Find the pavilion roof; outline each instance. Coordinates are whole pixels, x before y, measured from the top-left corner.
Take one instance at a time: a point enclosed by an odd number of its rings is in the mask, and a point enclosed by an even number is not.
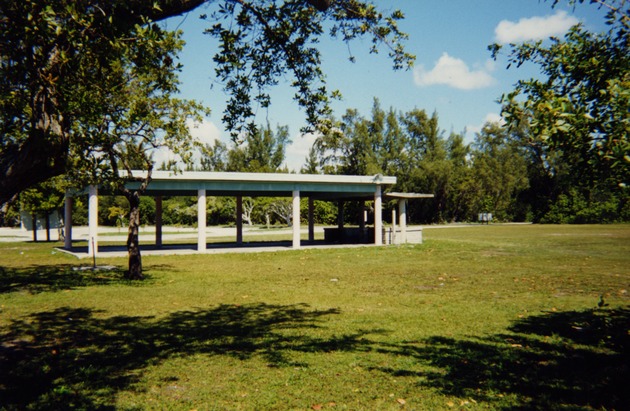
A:
[[[168,171],[153,171],[152,178],[145,194],[170,196],[181,195],[196,195],[199,189],[206,189],[206,195],[213,196],[267,196],[271,197],[292,196],[293,191],[300,191],[301,196],[327,200],[344,199],[373,199],[377,185],[383,188],[396,184],[396,177],[379,175],[362,176],[266,173],[222,172],[187,171],[177,173]],[[139,183],[130,182],[126,185],[130,188],[138,187]],[[137,171],[133,175],[140,176],[147,172]]]

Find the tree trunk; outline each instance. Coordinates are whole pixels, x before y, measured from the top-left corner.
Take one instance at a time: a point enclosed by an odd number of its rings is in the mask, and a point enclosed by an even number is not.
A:
[[[128,254],[128,270],[126,274],[126,279],[139,280],[143,279],[141,256],[139,244],[140,208],[139,210],[140,201],[140,197],[137,192],[133,192],[126,195],[130,205],[129,224],[127,244]]]
[[[51,103],[44,97],[40,97],[34,103],[37,108],[34,115],[37,120],[34,128],[30,130],[28,138],[19,145],[3,145],[3,149],[0,155],[0,173],[3,177],[0,181],[0,205],[7,203],[23,190],[65,172],[69,143],[68,136],[64,129],[64,120],[62,116],[54,113],[55,107],[51,108]]]

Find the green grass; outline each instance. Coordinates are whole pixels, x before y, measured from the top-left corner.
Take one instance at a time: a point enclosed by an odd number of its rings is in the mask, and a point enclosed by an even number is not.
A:
[[[490,226],[424,230],[424,245],[292,251],[240,254],[142,257],[148,279],[142,283],[121,280],[125,259],[99,259],[99,263],[121,267],[112,271],[77,271],[72,268],[85,262],[53,250],[54,244],[0,243],[0,409],[65,409],[282,410],[405,409],[426,410],[477,409],[626,410],[630,400],[626,385],[630,375],[630,225],[606,226]],[[597,307],[602,294],[605,306]]]

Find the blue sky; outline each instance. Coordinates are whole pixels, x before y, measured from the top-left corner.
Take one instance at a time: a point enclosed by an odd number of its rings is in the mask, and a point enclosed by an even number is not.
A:
[[[487,46],[493,43],[511,43],[552,36],[562,36],[572,24],[580,22],[593,31],[604,31],[604,11],[590,5],[568,6],[562,2],[552,10],[551,1],[527,0],[450,0],[446,1],[412,0],[375,0],[381,10],[401,9],[407,18],[401,23],[402,30],[408,33],[407,51],[416,55],[415,68],[405,71],[393,71],[385,49],[378,55],[368,55],[369,42],[356,41],[349,46],[356,63],[349,63],[348,47],[339,41],[322,41],[323,66],[329,89],[338,89],[344,98],[333,104],[334,114],[338,118],[349,108],[358,109],[364,116],[369,117],[374,97],[378,98],[383,108],[393,108],[402,112],[417,108],[438,113],[441,128],[448,132],[466,132],[467,140],[472,141],[474,135],[487,120],[499,120],[500,107],[497,101],[503,93],[509,92],[517,80],[539,75],[535,66],[506,69],[507,63],[505,56],[493,61]],[[211,58],[215,51],[215,42],[202,31],[210,23],[199,20],[199,15],[209,11],[201,7],[185,16],[170,19],[165,23],[169,29],[183,29],[186,45],[179,58],[184,67],[180,76],[182,97],[201,101],[212,110],[211,116],[193,130],[193,135],[206,142],[219,138],[229,141],[221,123],[226,97],[220,85],[215,81]],[[315,137],[299,135],[305,117],[292,99],[293,92],[287,84],[280,84],[272,93],[272,108],[258,112],[258,122],[289,126],[293,143],[287,150],[287,166],[298,172]]]

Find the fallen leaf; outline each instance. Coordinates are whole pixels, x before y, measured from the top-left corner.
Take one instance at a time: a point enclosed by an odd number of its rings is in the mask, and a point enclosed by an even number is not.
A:
[[[314,404],[311,408],[314,410],[322,410],[323,406],[322,404]]]
[[[404,399],[400,398],[398,398],[397,401],[400,405],[402,405],[406,404],[406,401]]]
[[[450,407],[454,407],[455,406],[454,402],[450,401],[445,404]]]

